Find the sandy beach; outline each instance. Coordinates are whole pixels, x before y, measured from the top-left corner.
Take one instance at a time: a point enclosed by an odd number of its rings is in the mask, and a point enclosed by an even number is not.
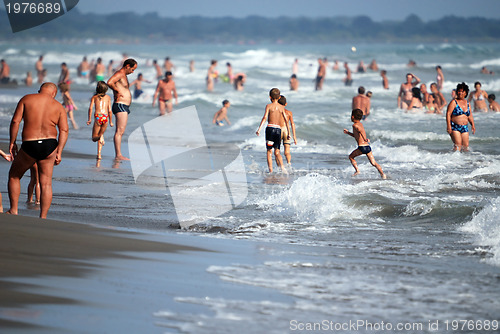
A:
[[[46,279],[55,280],[62,277],[77,278],[85,277],[100,267],[99,260],[106,259],[133,259],[145,252],[174,253],[185,251],[201,251],[200,248],[190,247],[168,243],[150,241],[133,238],[138,235],[134,233],[109,231],[87,225],[71,223],[65,223],[53,220],[43,220],[35,218],[2,214],[0,218],[1,222],[0,247],[0,260],[2,264],[0,271],[0,278],[2,282],[0,292],[0,318],[0,324],[2,328],[19,327],[23,328],[32,327],[31,321],[41,315],[35,311],[23,311],[27,305],[50,304],[69,305],[83,302],[77,297],[68,298],[44,293],[39,293],[32,291],[43,286]],[[20,283],[25,280],[37,281],[36,285],[32,284]],[[126,252],[133,252],[138,255],[127,255]]]
[[[222,293],[255,295],[255,288],[243,288],[224,283],[205,271],[209,263],[227,263],[236,259],[234,254],[224,254],[222,248],[229,245],[227,241],[218,244],[206,239],[180,235],[174,237],[180,243],[172,242],[173,236],[150,235],[124,231],[109,230],[82,224],[39,219],[30,217],[0,214],[0,239],[0,328],[9,332],[38,333],[73,332],[80,333],[113,332],[160,333],[165,331],[161,319],[156,319],[154,314],[164,309],[197,311],[199,306],[175,305],[175,294],[201,296],[210,291],[217,290],[226,285]],[[244,252],[247,247],[243,241],[238,248]]]

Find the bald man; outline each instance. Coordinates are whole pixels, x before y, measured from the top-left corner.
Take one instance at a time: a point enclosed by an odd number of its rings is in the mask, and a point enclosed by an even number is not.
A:
[[[20,180],[27,170],[36,162],[38,166],[39,178],[41,189],[40,218],[46,218],[52,201],[52,177],[54,165],[58,165],[61,161],[62,152],[68,137],[68,125],[66,112],[64,108],[55,98],[57,91],[56,85],[52,83],[44,83],[37,94],[28,94],[19,100],[10,125],[10,141],[9,152],[15,157],[9,172],[8,188],[10,204],[10,210],[6,213],[18,214],[18,204],[20,192]],[[24,119],[21,150],[17,150],[16,139],[20,125]]]

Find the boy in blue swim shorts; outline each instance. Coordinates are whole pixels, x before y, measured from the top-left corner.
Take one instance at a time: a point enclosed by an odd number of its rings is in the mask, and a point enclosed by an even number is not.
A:
[[[259,137],[261,129],[266,121],[268,122],[265,132],[267,153],[267,162],[270,174],[273,172],[272,155],[272,151],[274,148],[274,153],[277,166],[283,171],[286,172],[283,166],[282,158],[280,153],[281,135],[281,124],[284,120],[288,136],[287,134],[287,139],[289,139],[290,129],[288,119],[286,115],[284,106],[278,103],[280,97],[281,97],[280,91],[277,87],[270,90],[270,97],[271,103],[266,105],[265,112],[256,133]]]
[[[369,144],[369,140],[366,136],[366,133],[364,127],[361,122],[363,115],[363,111],[360,109],[353,109],[351,116],[351,120],[353,123],[353,132],[350,132],[346,129],[344,129],[344,133],[354,137],[359,147],[353,151],[349,156],[349,159],[355,170],[354,176],[360,174],[360,172],[354,157],[364,154],[366,155],[370,162],[379,172],[382,179],[386,179],[386,176],[383,172],[381,167],[375,160]]]

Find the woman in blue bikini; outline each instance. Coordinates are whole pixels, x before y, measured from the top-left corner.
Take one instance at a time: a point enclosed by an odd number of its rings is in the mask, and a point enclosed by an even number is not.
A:
[[[470,104],[466,99],[469,92],[468,86],[463,82],[457,85],[456,90],[456,95],[457,97],[450,102],[447,108],[446,118],[447,126],[447,131],[450,135],[453,142],[455,151],[468,151],[469,147],[469,132],[468,123],[470,123],[472,134],[475,134],[475,128],[473,116],[470,110]]]

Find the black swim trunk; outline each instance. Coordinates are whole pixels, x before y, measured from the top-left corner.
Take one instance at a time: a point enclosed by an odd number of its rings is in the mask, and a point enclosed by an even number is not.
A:
[[[266,144],[267,149],[269,150],[273,148],[278,149],[280,149],[281,139],[281,128],[279,127],[268,126],[267,125],[265,134]]]
[[[31,157],[37,160],[42,160],[47,158],[50,154],[54,152],[58,145],[57,139],[41,139],[43,140],[24,141],[21,146],[21,149]]]
[[[121,112],[126,112],[129,114],[130,114],[129,105],[124,104],[120,103],[113,103],[112,108],[113,115],[114,114]]]
[[[358,146],[358,148],[362,154],[367,154],[371,152],[371,147],[368,145],[364,146]]]

